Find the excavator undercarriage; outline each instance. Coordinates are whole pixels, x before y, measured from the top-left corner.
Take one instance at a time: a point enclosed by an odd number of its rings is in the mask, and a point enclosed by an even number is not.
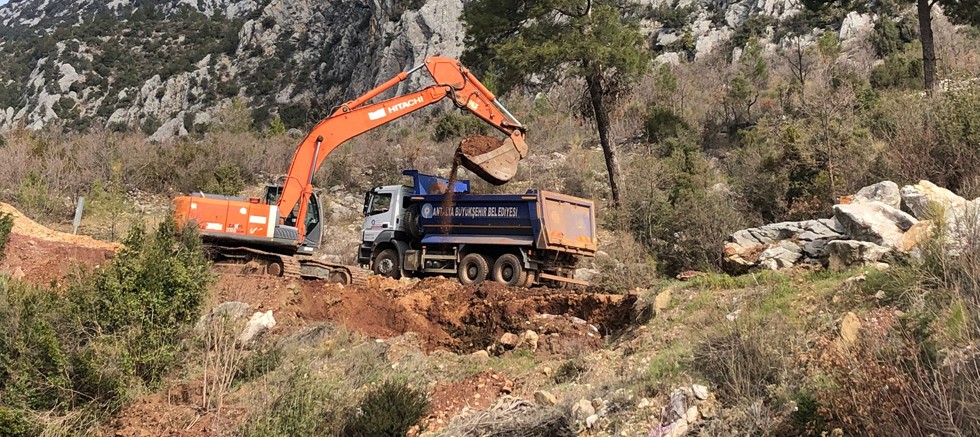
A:
[[[308,256],[283,254],[274,252],[265,251],[249,247],[226,247],[218,245],[208,244],[206,249],[215,266],[222,267],[228,267],[246,274],[263,274],[291,279],[319,280],[346,285],[366,285],[369,272],[356,266],[351,266],[318,260]]]

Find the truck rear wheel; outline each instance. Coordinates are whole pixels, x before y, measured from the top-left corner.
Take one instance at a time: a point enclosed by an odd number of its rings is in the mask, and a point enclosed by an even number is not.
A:
[[[382,251],[375,257],[372,270],[376,274],[396,279],[399,279],[401,275],[401,268],[397,252],[393,249],[386,249]]]
[[[492,276],[495,281],[510,286],[524,286],[527,279],[527,273],[524,269],[520,260],[516,255],[507,253],[500,256],[494,264],[492,271]]]
[[[464,256],[459,263],[457,272],[459,281],[464,285],[475,285],[484,281],[487,277],[489,269],[487,259],[483,256],[476,253],[471,253]]]

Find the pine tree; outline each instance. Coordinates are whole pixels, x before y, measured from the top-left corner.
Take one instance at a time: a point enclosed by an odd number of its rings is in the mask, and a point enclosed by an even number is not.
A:
[[[464,62],[492,78],[505,91],[517,86],[533,76],[551,84],[570,78],[579,78],[585,81],[589,107],[584,115],[593,117],[605,158],[613,204],[618,206],[620,198],[618,183],[620,170],[615,143],[610,137],[609,112],[623,86],[644,72],[649,66],[649,52],[633,12],[634,5],[624,0],[544,0],[540,1],[508,0],[474,0],[466,5],[463,15],[467,32]]]

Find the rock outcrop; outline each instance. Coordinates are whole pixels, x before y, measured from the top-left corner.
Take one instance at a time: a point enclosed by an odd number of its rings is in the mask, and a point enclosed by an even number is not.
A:
[[[846,269],[856,265],[877,264],[887,261],[892,254],[917,254],[936,235],[939,228],[943,229],[946,246],[954,252],[980,237],[980,202],[967,200],[926,180],[900,188],[893,182],[885,181],[860,189],[855,195],[842,198],[842,203],[834,206],[834,218],[826,219],[777,223],[738,231],[731,235],[725,245],[725,253],[728,261],[735,267],[743,268],[760,267],[775,270],[785,269],[802,264],[819,264],[834,269]]]
[[[108,3],[73,0],[24,0],[0,6],[0,24],[12,35],[40,38],[61,28],[78,27],[79,37],[55,42],[55,49],[44,52],[19,78],[0,70],[0,84],[17,83],[24,98],[8,102],[0,99],[0,130],[22,123],[33,130],[58,121],[81,126],[97,125],[138,127],[157,141],[204,128],[211,116],[229,106],[234,98],[242,98],[269,117],[287,112],[328,110],[361,94],[432,55],[459,57],[463,49],[462,0],[429,0],[411,3],[365,0],[343,0],[316,2],[305,0],[236,1],[222,0],[167,0],[148,5],[130,0],[115,0]],[[185,28],[190,23],[208,20],[225,29],[220,36],[160,32],[144,35],[137,32],[114,41],[113,50],[142,53],[149,47],[160,47],[192,57],[153,65],[135,56],[131,62],[140,63],[131,71],[117,71],[106,58],[106,45],[86,34],[93,20],[107,20],[105,14],[136,28]],[[428,83],[428,75],[417,74],[380,97],[388,97]],[[5,51],[20,50],[0,35],[0,59],[7,59]]]

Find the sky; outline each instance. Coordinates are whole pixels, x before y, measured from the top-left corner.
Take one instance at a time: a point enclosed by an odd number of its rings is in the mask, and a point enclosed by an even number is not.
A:
[[[0,0],[0,5],[2,5],[6,4],[8,0]]]

